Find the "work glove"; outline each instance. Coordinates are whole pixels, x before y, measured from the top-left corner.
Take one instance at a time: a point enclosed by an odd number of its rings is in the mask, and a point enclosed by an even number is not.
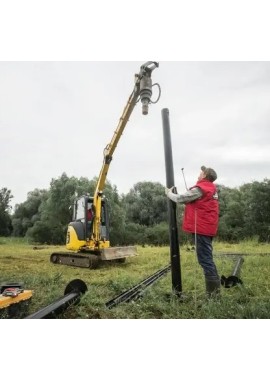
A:
[[[165,187],[165,194],[167,197],[169,192],[173,192],[173,191],[175,188],[175,186],[174,186],[170,188]]]

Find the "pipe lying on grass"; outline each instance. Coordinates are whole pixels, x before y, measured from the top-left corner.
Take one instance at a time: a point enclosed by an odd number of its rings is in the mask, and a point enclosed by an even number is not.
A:
[[[75,279],[70,282],[66,287],[64,294],[65,295],[58,300],[33,314],[26,317],[25,319],[46,319],[55,318],[55,316],[61,313],[65,310],[70,306],[79,302],[81,295],[87,291],[87,286],[83,281],[79,279]]]
[[[171,265],[169,265],[164,268],[158,271],[130,289],[122,293],[118,296],[111,300],[106,303],[105,306],[110,309],[116,306],[121,303],[126,302],[130,302],[128,301],[134,300],[140,297],[145,289],[167,273],[171,269]]]

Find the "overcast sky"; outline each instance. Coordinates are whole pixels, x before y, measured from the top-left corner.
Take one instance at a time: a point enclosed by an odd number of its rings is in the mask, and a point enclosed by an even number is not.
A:
[[[213,167],[217,172],[219,179],[215,182],[231,187],[237,187],[248,182],[269,178],[270,158],[270,62],[167,62],[161,61],[152,76],[154,83],[160,83],[162,93],[159,102],[150,106],[148,116],[142,115],[140,102],[136,106],[116,149],[107,177],[113,185],[117,186],[119,193],[127,193],[138,181],[156,181],[166,185],[161,109],[169,108],[173,154],[175,182],[179,192],[185,191],[181,168],[185,170],[186,181],[189,187],[196,181],[201,165]],[[1,186],[10,189],[14,197],[12,205],[23,202],[27,199],[27,193],[35,189],[49,189],[51,179],[59,177],[64,171],[69,176],[93,178],[99,174],[103,160],[103,150],[110,141],[134,85],[134,76],[144,62],[0,62],[0,106],[1,148],[0,152],[1,172]],[[154,87],[153,101],[158,96],[157,91]]]

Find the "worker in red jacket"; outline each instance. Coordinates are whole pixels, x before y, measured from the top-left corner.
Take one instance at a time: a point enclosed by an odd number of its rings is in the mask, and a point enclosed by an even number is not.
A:
[[[213,254],[212,241],[217,232],[218,225],[219,210],[217,188],[213,182],[217,179],[217,174],[213,169],[202,166],[196,185],[192,187],[185,193],[183,195],[174,193],[174,189],[165,189],[165,192],[168,198],[175,202],[185,204],[185,209],[182,227],[183,231],[190,233],[193,235],[198,261],[204,271],[206,287],[206,291],[209,296],[220,293],[220,278],[215,264],[213,258]]]

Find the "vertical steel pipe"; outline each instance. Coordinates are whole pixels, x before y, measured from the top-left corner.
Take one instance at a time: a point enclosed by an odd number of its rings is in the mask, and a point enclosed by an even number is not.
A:
[[[181,271],[180,256],[180,250],[178,238],[178,234],[176,212],[176,203],[168,199],[168,214],[169,224],[170,246],[171,267],[172,279],[172,288],[176,295],[180,295],[182,291]],[[164,141],[165,167],[166,173],[166,184],[167,188],[171,188],[176,185],[174,185],[174,176],[173,161],[171,139],[170,127],[169,116],[169,110],[166,108],[162,110],[163,135]]]

